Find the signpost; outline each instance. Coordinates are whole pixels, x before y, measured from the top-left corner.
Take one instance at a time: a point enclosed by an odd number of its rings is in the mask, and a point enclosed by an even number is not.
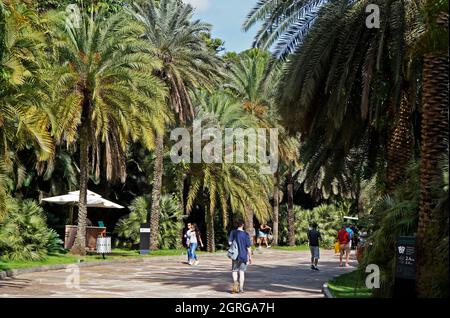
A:
[[[411,298],[415,297],[415,290],[416,268],[416,238],[412,236],[400,236],[397,241],[396,250],[396,263],[395,282],[394,297]]]
[[[143,223],[145,224],[141,224],[140,231],[140,254],[149,254],[150,250],[150,223]]]

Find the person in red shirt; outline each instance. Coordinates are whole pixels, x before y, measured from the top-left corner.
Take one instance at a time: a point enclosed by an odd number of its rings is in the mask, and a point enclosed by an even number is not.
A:
[[[350,236],[347,230],[345,225],[344,224],[338,233],[338,239],[340,247],[340,267],[342,267],[342,261],[343,255],[345,252],[346,256],[346,262],[345,266],[348,267],[350,246],[349,241],[350,243]]]

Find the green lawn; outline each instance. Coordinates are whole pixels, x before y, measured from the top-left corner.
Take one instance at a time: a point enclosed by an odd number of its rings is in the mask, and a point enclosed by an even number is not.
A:
[[[337,277],[333,279],[328,282],[328,287],[333,296],[337,298],[369,298],[373,292],[365,287],[365,277],[361,277],[358,271],[353,272],[344,274]]]
[[[137,250],[117,249],[113,249],[111,254],[105,254],[105,261],[101,255],[91,253],[83,257],[75,256],[68,254],[59,254],[49,255],[45,260],[37,261],[7,261],[0,259],[0,270],[6,270],[26,268],[48,265],[71,264],[81,262],[108,262],[114,260],[123,260],[143,257],[162,256],[177,256],[187,252],[183,249],[161,250],[154,251],[147,255],[140,255]]]

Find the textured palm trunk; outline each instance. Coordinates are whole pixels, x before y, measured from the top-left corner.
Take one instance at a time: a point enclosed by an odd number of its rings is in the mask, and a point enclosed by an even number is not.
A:
[[[163,135],[158,135],[156,142],[155,156],[154,175],[152,193],[152,205],[150,215],[150,249],[154,250],[158,249],[158,233],[159,229],[160,209],[160,202],[162,187],[163,163]]]
[[[272,245],[276,246],[278,245],[279,219],[279,187],[278,189],[279,183],[279,174],[278,169],[274,177],[273,199],[273,210],[272,212],[273,224],[272,228],[273,232],[273,240]]]
[[[288,245],[291,246],[295,246],[296,242],[295,235],[295,218],[293,206],[293,192],[294,182],[291,168],[290,168],[288,173],[287,182],[287,196],[288,209],[287,213],[288,233]]]
[[[72,254],[81,255],[86,255],[86,229],[87,207],[87,196],[88,174],[88,164],[89,166],[88,157],[89,148],[88,137],[88,127],[87,120],[83,122],[81,129],[80,148],[80,177],[79,186],[80,188],[78,210],[78,221],[77,232],[73,247],[72,246],[71,252]]]
[[[426,264],[433,264],[433,254],[436,252],[429,246],[434,246],[436,242],[429,242],[427,233],[432,219],[431,211],[433,210],[434,206],[432,195],[432,183],[435,178],[439,177],[440,172],[437,168],[443,154],[448,153],[448,94],[449,84],[448,53],[441,55],[430,53],[424,56],[423,79],[423,98],[422,102],[421,147],[420,188],[419,217],[417,236],[417,260],[418,264],[417,271],[417,289],[419,297],[428,297],[427,281],[426,274]]]
[[[215,252],[215,240],[214,221],[214,217],[213,213],[214,212],[209,209],[207,209],[206,213],[206,217],[207,237],[207,251],[211,253]]]
[[[179,205],[179,209],[184,217],[185,214],[184,207],[184,182],[186,177],[184,175],[179,179],[180,185],[178,191]],[[178,241],[177,239],[177,248],[181,248],[183,247],[183,243],[184,226],[184,222],[182,218],[179,222],[180,222],[179,239]]]
[[[393,128],[390,134],[387,149],[387,192],[392,193],[398,186],[400,182],[404,179],[407,166],[412,157],[413,149],[413,139],[411,117],[411,105],[405,92],[402,98],[400,108]]]
[[[247,206],[246,208],[245,215],[245,231],[249,234],[252,239],[253,237],[254,225],[253,221],[254,215],[253,209]]]

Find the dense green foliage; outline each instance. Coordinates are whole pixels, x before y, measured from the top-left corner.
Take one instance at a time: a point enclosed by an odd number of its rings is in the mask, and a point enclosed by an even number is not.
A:
[[[350,204],[345,202],[340,204],[322,204],[310,210],[304,209],[298,206],[294,206],[295,217],[296,243],[298,245],[307,245],[308,243],[307,232],[313,223],[317,223],[318,229],[321,233],[322,238],[321,247],[330,249],[333,248],[338,232],[342,225],[344,220],[343,217],[349,215]],[[281,243],[286,243],[287,239],[287,226],[286,217],[287,211],[286,206],[282,206],[280,213],[280,218],[282,221],[280,225],[280,233]]]
[[[61,246],[62,242],[57,233],[47,227],[45,214],[42,208],[35,202],[31,200],[27,200],[23,201],[11,198],[8,198],[6,202],[7,215],[0,224],[0,254],[3,260],[43,260],[49,253],[62,252]]]
[[[179,246],[181,239],[180,235],[181,231],[181,222],[182,214],[179,209],[179,204],[176,197],[168,195],[163,195],[161,198],[161,210],[158,240],[159,240],[159,246],[163,249],[169,249],[176,248]],[[135,247],[140,243],[140,232],[139,230],[142,223],[146,223],[150,208],[149,201],[144,197],[136,197],[133,201],[130,207],[130,214],[120,219],[117,223],[114,232],[118,234],[118,245],[122,246]]]

